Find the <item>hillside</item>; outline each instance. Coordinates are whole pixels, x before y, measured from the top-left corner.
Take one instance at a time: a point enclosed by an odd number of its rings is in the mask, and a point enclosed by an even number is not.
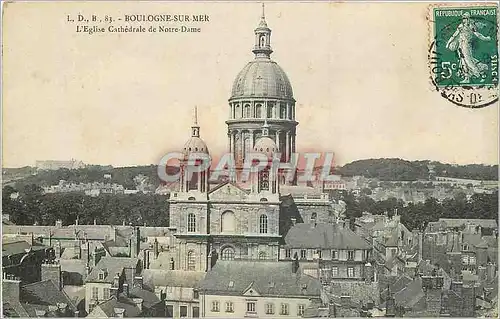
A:
[[[384,181],[394,180],[409,181],[422,180],[427,180],[434,176],[438,176],[467,179],[488,180],[498,180],[498,165],[480,165],[476,164],[464,165],[454,165],[428,161],[410,161],[394,158],[384,158],[382,159],[370,159],[355,161],[337,169],[337,173],[343,176],[363,176],[369,178],[377,178]],[[431,173],[428,169],[432,169]]]

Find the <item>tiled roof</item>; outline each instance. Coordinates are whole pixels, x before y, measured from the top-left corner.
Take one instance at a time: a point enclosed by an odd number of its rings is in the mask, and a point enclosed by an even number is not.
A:
[[[133,287],[129,292],[129,297],[132,298],[139,298],[143,299],[143,306],[146,308],[150,308],[152,307],[161,301],[155,293],[151,291],[137,287]]]
[[[496,220],[492,219],[454,219],[440,218],[438,222],[442,222],[446,227],[460,227],[467,224],[477,225],[482,227],[485,228],[497,228],[498,226]]]
[[[121,308],[125,310],[124,317],[138,317],[142,311],[141,311],[131,299],[120,294],[118,298],[115,296],[97,306],[109,317],[116,317],[114,310],[116,308]]]
[[[422,288],[422,281],[420,276],[412,281],[404,288],[398,292],[394,294],[394,298],[396,302],[396,304],[401,305],[407,307],[411,307],[415,305],[421,298],[425,296],[425,294]]]
[[[121,273],[124,268],[136,268],[139,260],[137,258],[119,257],[112,257],[106,256],[101,258],[99,262],[92,270],[89,275],[86,279],[86,282],[103,282],[112,283],[114,277],[116,273]],[[106,270],[107,274],[104,279],[99,279],[99,274],[102,270]]]
[[[498,238],[497,238],[494,236],[483,236],[482,239],[486,242],[489,247],[498,247]]]
[[[205,277],[206,273],[204,272],[189,271],[175,270],[151,269],[145,269],[142,274],[144,284],[149,287],[159,286],[182,287],[198,287],[199,283]]]
[[[208,294],[241,295],[248,289],[253,289],[262,296],[270,296],[291,297],[295,296],[312,297],[320,297],[322,287],[318,280],[306,275],[300,273],[300,268],[295,275],[292,271],[292,262],[238,261],[225,261],[219,260],[216,264],[206,275],[200,285],[200,289]]]
[[[5,258],[5,256],[20,254],[27,252],[25,251],[30,249],[33,251],[41,250],[49,248],[48,246],[37,245],[31,246],[28,242],[24,241],[18,241],[14,242],[6,243],[2,244],[2,254]]]
[[[63,303],[67,304],[70,309],[75,310],[77,309],[69,297],[62,291],[56,285],[52,280],[46,280],[44,281],[36,282],[31,284],[25,285],[21,287],[21,301],[31,304],[48,305],[55,305],[58,303]]]
[[[336,249],[370,249],[371,247],[365,240],[353,231],[338,224],[318,224],[298,223],[289,230],[285,237],[285,243],[287,247],[296,248],[313,248]]]
[[[480,234],[463,234],[463,242],[478,248],[487,248],[488,246],[488,244],[482,239]]]

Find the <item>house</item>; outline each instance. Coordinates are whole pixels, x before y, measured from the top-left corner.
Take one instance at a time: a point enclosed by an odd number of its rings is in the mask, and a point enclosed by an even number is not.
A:
[[[85,308],[87,313],[91,313],[94,307],[100,303],[108,300],[113,296],[117,296],[119,292],[123,291],[123,284],[131,285],[136,280],[142,280],[142,277],[139,276],[140,272],[140,264],[139,259],[135,258],[121,257],[110,257],[106,256],[101,258],[95,267],[90,272],[85,281]]]
[[[155,269],[145,269],[142,274],[145,286],[155,291],[159,295],[164,295],[165,299],[166,309],[165,317],[169,318],[186,317],[195,318],[200,317],[199,285],[207,273],[203,272],[175,270]]]
[[[80,312],[75,304],[67,294],[62,290],[61,269],[58,263],[48,261],[41,265],[41,281],[39,281],[27,284],[23,284],[20,278],[4,272],[2,283],[2,300],[4,312],[2,313],[7,317],[68,317],[79,316]]]
[[[299,262],[243,261],[225,261],[221,260],[208,272],[200,284],[200,307],[202,317],[234,318],[253,317],[269,317],[286,316],[290,318],[297,318],[302,316],[308,307],[321,301],[321,283],[316,279],[301,272],[299,268]]]

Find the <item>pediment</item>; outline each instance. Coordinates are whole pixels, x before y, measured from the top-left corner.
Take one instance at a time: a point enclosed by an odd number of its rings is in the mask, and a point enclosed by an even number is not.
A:
[[[247,194],[244,190],[233,184],[229,182],[220,185],[215,188],[210,192],[209,197],[210,200],[243,200],[248,198]]]

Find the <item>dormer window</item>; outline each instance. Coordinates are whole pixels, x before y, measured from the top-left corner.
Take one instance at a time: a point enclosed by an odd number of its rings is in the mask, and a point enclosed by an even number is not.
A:
[[[99,276],[99,280],[104,280],[104,276],[105,277],[103,272],[101,272],[100,274],[99,272],[98,278]]]
[[[229,288],[233,288],[234,286],[234,281],[231,280],[228,285]]]

